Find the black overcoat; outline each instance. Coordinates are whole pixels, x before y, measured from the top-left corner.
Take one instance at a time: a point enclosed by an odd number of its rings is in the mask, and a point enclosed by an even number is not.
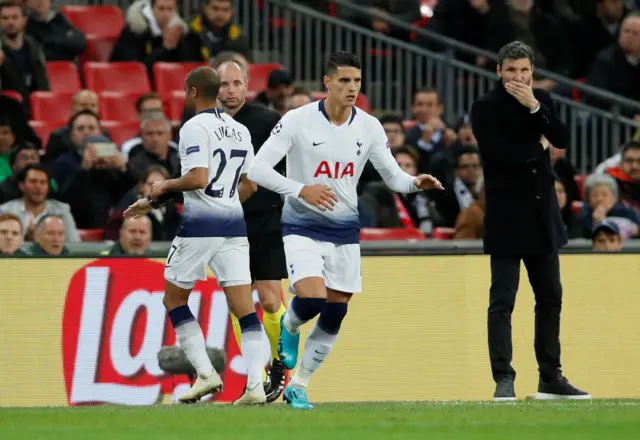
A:
[[[540,103],[540,109],[533,114],[506,91],[501,82],[496,88],[480,98],[473,104],[471,112],[472,129],[477,140],[483,163],[486,200],[484,235],[484,252],[491,255],[510,256],[540,255],[554,252],[567,243],[567,234],[562,219],[554,187],[554,175],[548,153],[540,142],[541,135],[545,136],[554,147],[567,148],[570,133],[556,115],[553,102],[548,92],[541,89],[534,89],[534,95]]]

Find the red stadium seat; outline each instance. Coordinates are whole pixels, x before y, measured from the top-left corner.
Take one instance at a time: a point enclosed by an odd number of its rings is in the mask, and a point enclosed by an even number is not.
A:
[[[102,128],[108,131],[111,135],[112,140],[119,145],[120,145],[127,140],[139,135],[140,129],[140,122],[136,121],[117,121],[103,120],[101,122]]]
[[[60,127],[64,126],[68,121],[40,121],[30,120],[29,124],[36,134],[41,140],[43,146],[46,146],[51,132]]]
[[[131,94],[125,94],[118,92],[107,91],[100,93],[100,117],[102,120],[123,121],[138,121],[135,105],[138,96]]]
[[[453,237],[455,230],[454,228],[439,227],[434,229],[432,236],[432,237],[437,240],[451,240]]]
[[[360,239],[364,241],[387,240],[425,240],[425,235],[419,230],[415,228],[362,228],[360,232]]]
[[[182,120],[182,116],[184,109],[186,100],[186,96],[185,91],[173,91],[163,96],[165,105],[165,112],[167,116],[171,121],[175,122],[179,122]]]
[[[51,92],[66,94],[72,94],[81,90],[82,88],[78,70],[74,63],[62,61],[56,62],[46,62],[46,69],[49,80]]]
[[[38,121],[51,121],[70,120],[71,114],[72,94],[62,94],[53,92],[39,91],[31,92],[30,98],[31,108],[31,119]]]
[[[403,126],[404,130],[406,130],[415,126],[418,124],[418,121],[414,120],[404,120],[403,122]]]
[[[98,93],[105,91],[111,91],[137,95],[150,92],[151,88],[146,68],[142,63],[134,62],[116,62],[112,63],[92,62],[87,62],[83,67],[84,76],[87,88],[93,90]]]
[[[573,177],[578,187],[579,192],[581,199],[585,199],[584,187],[584,183],[587,177],[586,175],[577,175]]]
[[[321,91],[311,91],[310,94],[313,101],[318,101],[326,98],[327,96],[327,92]]]
[[[367,97],[362,93],[360,93],[357,98],[355,103],[356,107],[357,107],[368,113],[371,113],[371,109]]]
[[[97,242],[104,241],[104,229],[81,229],[77,232],[79,232],[80,237],[82,242]]]
[[[273,64],[252,64],[248,66],[248,80],[249,78],[248,87],[250,91],[260,92],[267,88],[268,80],[270,73],[275,70],[282,69],[284,68],[279,64],[271,63]]]
[[[86,35],[117,38],[125,24],[125,18],[121,9],[116,6],[89,6],[67,5],[62,7],[61,12],[75,27]]]
[[[87,45],[84,52],[80,57],[81,64],[91,61],[100,62],[105,62],[109,61],[112,51],[116,41],[116,38],[112,37],[99,36],[95,35],[86,35]]]
[[[173,91],[179,91],[184,90],[184,81],[189,72],[195,68],[200,66],[207,65],[206,63],[176,63],[158,62],[153,65],[153,80],[156,91],[160,94],[169,93]]]
[[[584,202],[580,201],[573,201],[571,207],[572,212],[575,214],[579,214],[581,211],[584,205]]]

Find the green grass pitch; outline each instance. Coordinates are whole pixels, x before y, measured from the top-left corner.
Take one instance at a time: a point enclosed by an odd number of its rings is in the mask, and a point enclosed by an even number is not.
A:
[[[188,439],[263,440],[271,439],[286,440],[419,439],[423,440],[450,439],[578,440],[605,439],[609,440],[640,439],[640,400],[595,400],[591,402],[547,402],[521,401],[513,403],[472,402],[456,403],[452,402],[438,403],[428,402],[319,404],[314,411],[296,411],[279,404],[262,407],[240,408],[224,405],[160,405],[149,407],[118,407],[112,406],[72,408],[0,408],[0,440],[93,440],[132,439],[184,440]]]

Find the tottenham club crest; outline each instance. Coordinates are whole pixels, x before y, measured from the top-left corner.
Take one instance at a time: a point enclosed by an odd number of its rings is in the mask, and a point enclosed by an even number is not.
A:
[[[361,155],[361,148],[363,144],[358,138],[357,143],[357,149],[358,147],[357,154],[358,156]]]

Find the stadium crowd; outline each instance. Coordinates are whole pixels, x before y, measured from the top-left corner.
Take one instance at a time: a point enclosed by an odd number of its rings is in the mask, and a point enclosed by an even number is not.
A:
[[[233,19],[234,10],[232,0],[204,0],[200,14],[188,20],[178,15],[175,0],[136,0],[124,13],[112,7],[52,10],[50,0],[0,1],[0,253],[17,253],[24,242],[32,242],[29,252],[35,255],[68,255],[68,242],[114,240],[110,255],[137,255],[146,253],[152,240],[172,240],[180,222],[181,204],[172,203],[154,210],[147,218],[123,221],[122,211],[139,197],[148,195],[152,183],[180,175],[177,130],[192,114],[185,108],[181,80],[193,66],[232,56],[247,66],[249,74],[248,97],[282,114],[323,97],[323,91],[310,91],[296,84],[294,76],[283,66],[250,64],[253,49],[248,38]],[[597,0],[590,2],[563,0],[442,0],[431,2],[434,16],[422,18],[420,0],[353,0],[357,4],[491,51],[516,38],[534,48],[536,65],[640,101],[640,14],[633,12],[635,1]],[[484,206],[482,164],[467,114],[454,121],[443,120],[445,103],[435,89],[425,88],[414,92],[411,121],[375,108],[397,162],[407,173],[430,172],[444,183],[446,190],[405,195],[393,193],[385,186],[370,163],[365,169],[359,189],[362,227],[402,228],[420,231],[425,237],[444,239],[482,239]],[[623,239],[640,238],[640,134],[620,146],[620,152],[595,168],[590,176],[578,175],[562,150],[551,147],[551,160],[557,176],[556,191],[570,238],[593,238],[594,249],[619,250]],[[401,40],[412,38],[382,20],[338,9],[329,2],[306,2],[314,7]],[[97,14],[116,33],[108,43],[85,36],[88,14]],[[535,86],[562,93],[553,81],[538,76]],[[493,70],[493,65],[481,56],[469,61],[461,53],[460,58]],[[360,98],[361,109],[371,112],[365,97]],[[130,64],[95,64],[91,60]],[[414,39],[414,44],[432,44]],[[599,107],[609,103],[592,102]]]

